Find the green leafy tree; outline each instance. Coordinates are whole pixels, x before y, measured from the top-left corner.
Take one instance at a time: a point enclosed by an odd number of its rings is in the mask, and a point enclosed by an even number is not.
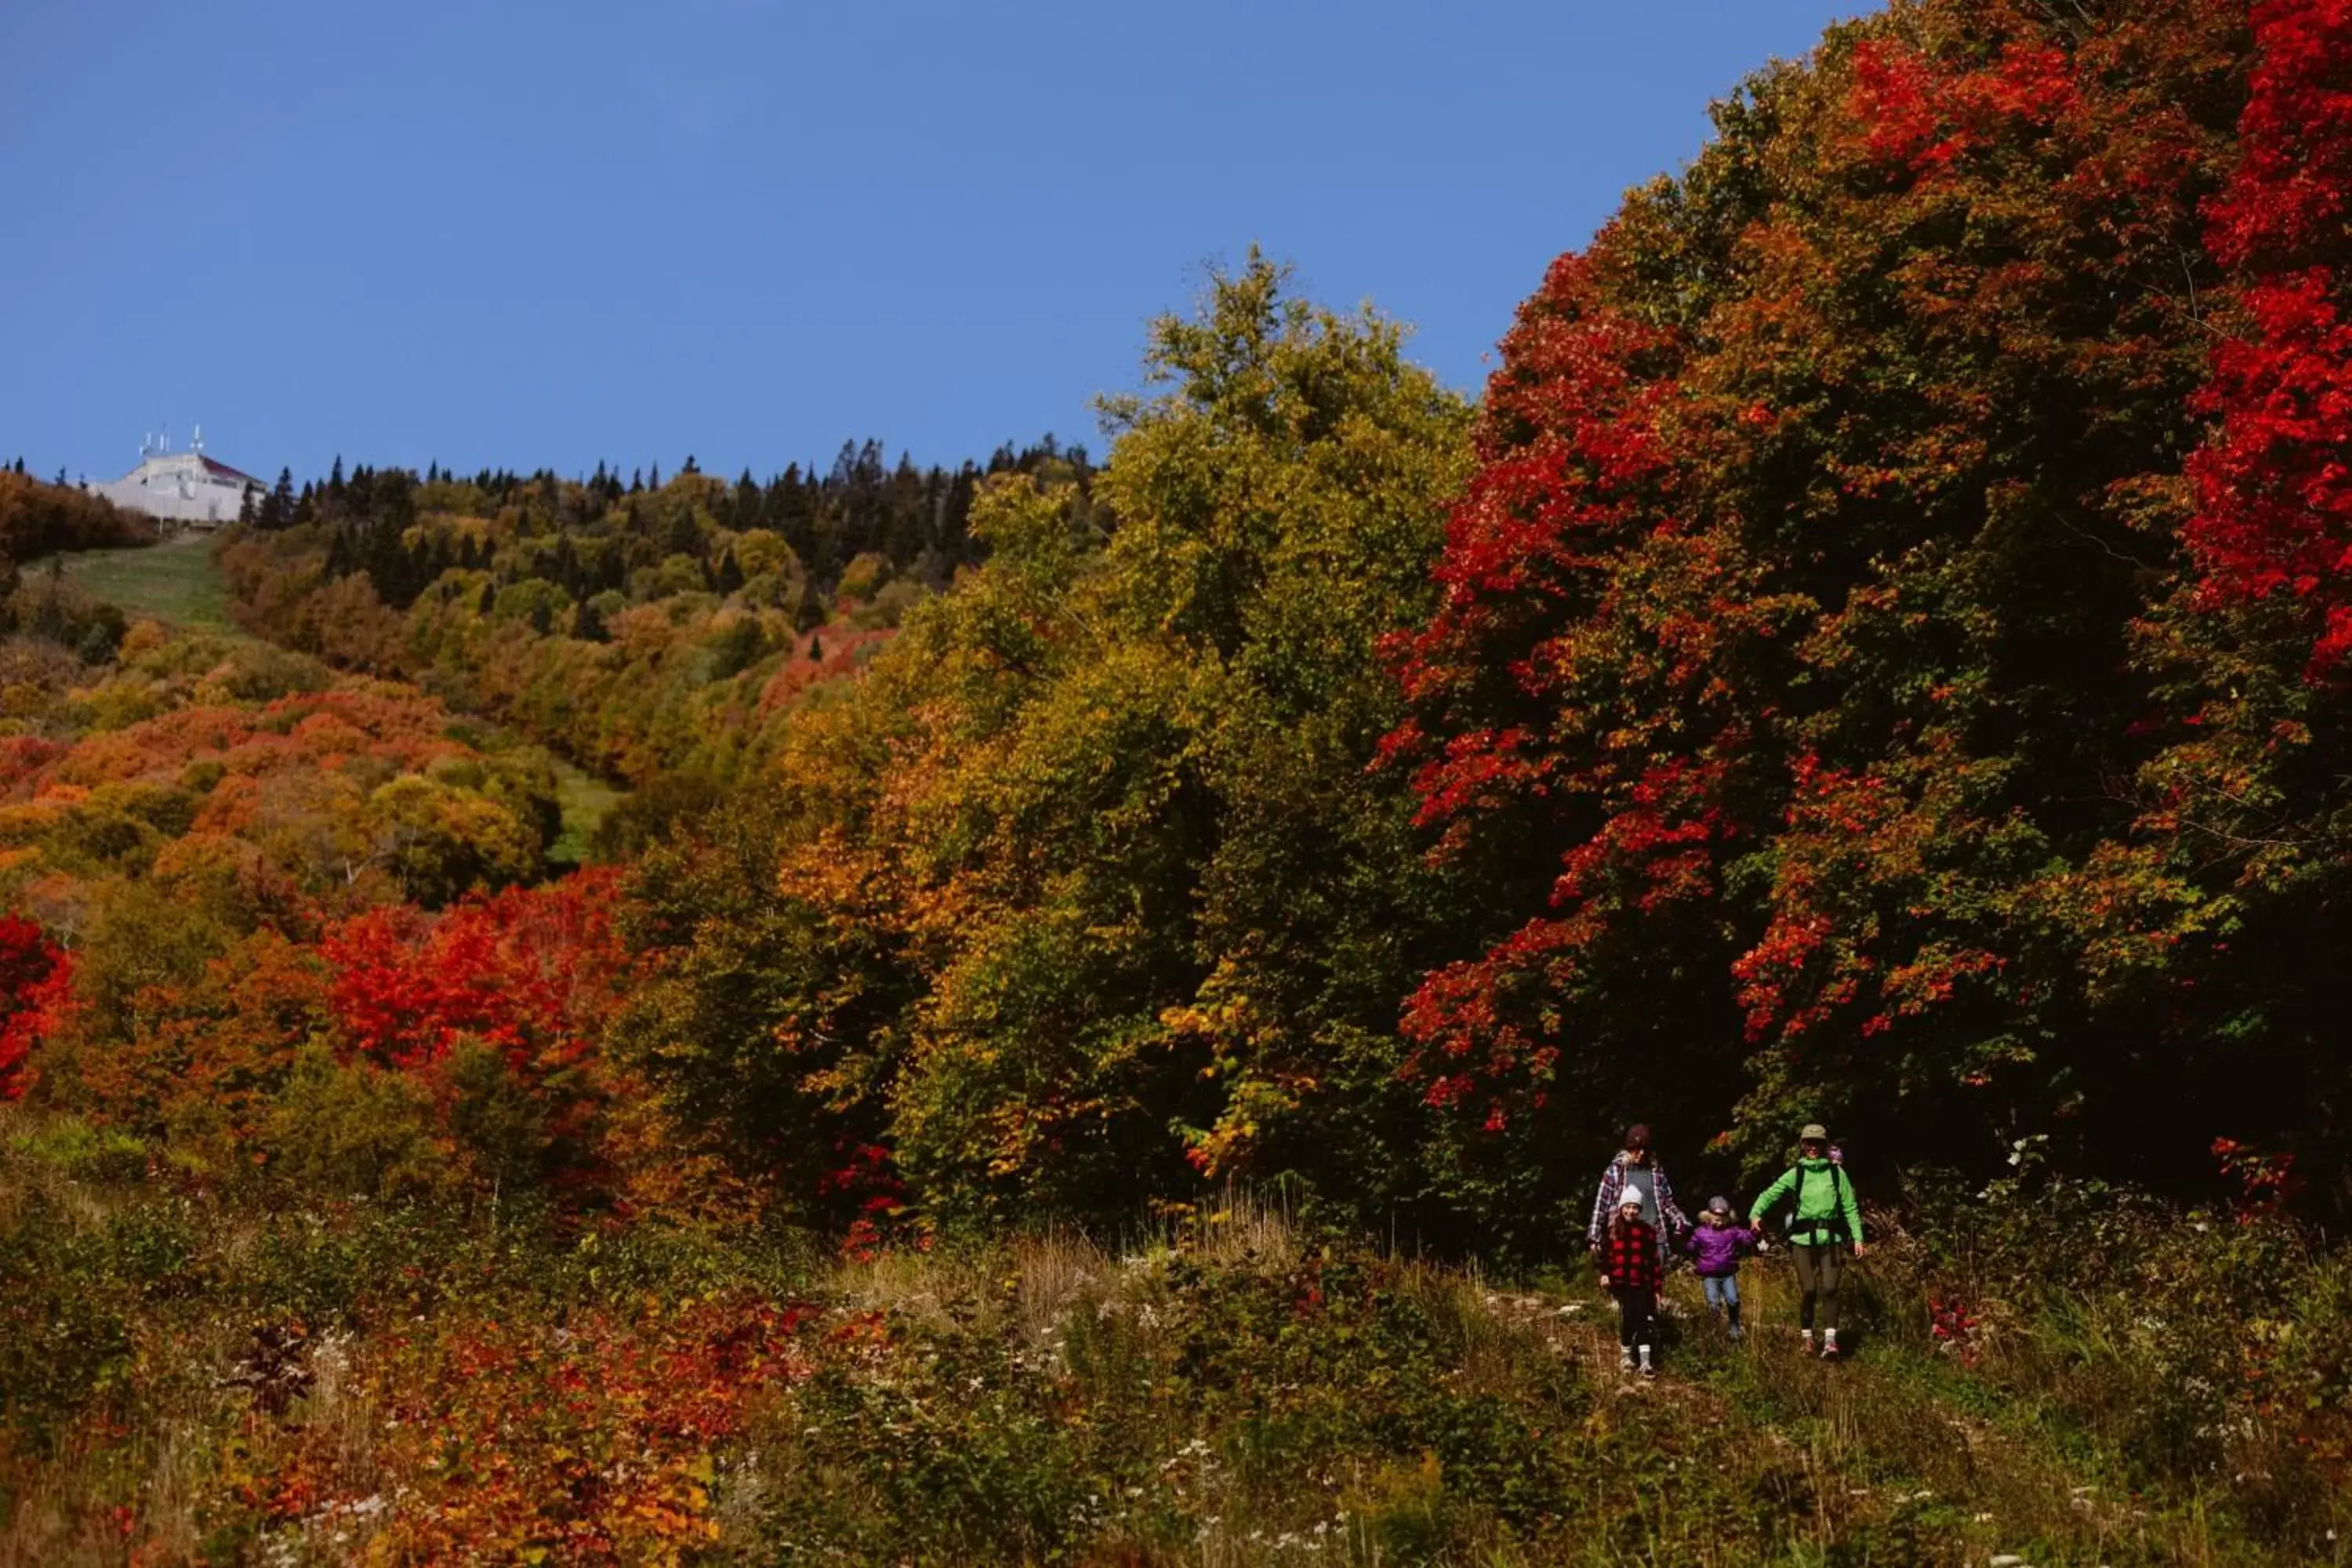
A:
[[[1307,1172],[1369,1210],[1413,1194],[1411,1098],[1393,1090],[1395,1008],[1448,905],[1443,878],[1422,868],[1401,782],[1365,770],[1399,709],[1374,647],[1433,603],[1425,566],[1466,458],[1466,408],[1402,356],[1401,330],[1375,314],[1339,316],[1287,297],[1281,269],[1259,258],[1212,283],[1200,315],[1155,324],[1145,393],[1107,405],[1116,444],[1089,497],[1066,475],[983,483],[971,523],[991,556],[946,595],[920,604],[847,700],[805,713],[782,756],[782,801],[765,852],[727,859],[773,924],[769,955],[740,952],[740,921],[688,921],[704,890],[667,880],[707,851],[657,857],[645,882],[648,939],[673,967],[645,1005],[683,1019],[754,994],[721,1046],[704,1026],[646,1036],[706,1043],[650,1049],[652,1069],[683,1108],[713,1106],[740,1083],[791,1085],[757,1098],[778,1121],[735,1126],[735,1147],[752,1160],[838,1138],[882,1142],[919,1198],[949,1217],[1038,1207],[1115,1214],[1232,1175]]]

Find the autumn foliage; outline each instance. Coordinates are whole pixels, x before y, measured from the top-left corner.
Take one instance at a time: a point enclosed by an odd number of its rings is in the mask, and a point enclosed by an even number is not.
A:
[[[53,574],[12,587],[0,655],[0,1501],[74,1464],[113,1502],[69,1527],[191,1561],[1091,1560],[1398,1560],[1843,1552],[1984,1556],[2011,1502],[2087,1467],[2040,1527],[2053,1552],[2300,1562],[2345,1521],[2347,1261],[2302,1224],[2352,1205],[2352,1068],[2340,1042],[2352,869],[2352,8],[2339,0],[1898,0],[1726,98],[1706,149],[1541,272],[1475,406],[1412,363],[1395,321],[1313,307],[1258,253],[1151,327],[1140,392],[1105,400],[1106,466],[1051,446],[929,476],[856,448],[823,480],[368,471],[281,493],[220,554],[244,637],[135,624]],[[1629,1121],[1654,1125],[1688,1195],[1778,1166],[1802,1121],[1833,1122],[1871,1200],[1903,1195],[1860,1310],[1870,1354],[1918,1360],[1853,1406],[1892,1460],[1821,1447],[1802,1481],[1773,1456],[1791,1388],[1772,1352],[1704,1363],[1729,1398],[1703,1435],[1588,1404],[1575,1302],[1512,1297],[1400,1261],[1417,1247],[1537,1271],[1579,1243],[1594,1164]],[[550,756],[506,725],[635,790],[580,868]],[[0,542],[112,526],[104,514],[0,473]],[[1622,1473],[1628,1430],[1698,1489],[1656,1518]],[[987,1249],[1069,1222],[1146,1243],[1116,1258],[1066,1237]],[[2038,1419],[1956,1450],[1944,1433],[2012,1405]],[[60,1539],[34,1510],[0,1521],[0,1546]],[[1303,1217],[1296,1233],[1230,1198],[1254,1185]],[[1569,1523],[1588,1495],[1637,1539]]]
[[[2328,6],[2180,1],[2100,13],[1927,2],[1832,29],[1813,58],[1764,70],[1717,110],[1717,137],[1687,171],[1635,192],[1587,250],[1557,259],[1517,316],[1477,415],[1471,463],[1392,393],[1351,409],[1240,303],[1259,278],[1225,279],[1201,321],[1164,326],[1154,354],[1185,395],[1129,415],[1090,496],[1118,527],[1099,546],[1054,487],[987,495],[973,514],[995,557],[910,625],[849,700],[791,727],[775,805],[737,816],[640,882],[662,1016],[639,1047],[680,1110],[757,1163],[845,1141],[892,1149],[919,1209],[1178,1199],[1194,1175],[1302,1175],[1325,1194],[1471,1237],[1538,1236],[1576,1182],[1559,1156],[1637,1117],[1668,1120],[1731,1171],[1780,1159],[1792,1122],[1837,1120],[1906,1158],[1997,1162],[2030,1130],[2095,1169],[2198,1184],[2213,1136],[2311,1149],[2352,1097],[2330,1038],[2326,984],[2352,854],[2339,825],[2352,734],[2338,677],[2339,284],[2344,20]],[[1343,634],[1384,661],[1388,683],[1358,684],[1319,663]],[[1401,485],[1446,514],[1442,540],[1394,521]],[[687,889],[745,912],[725,934],[686,925]],[[1311,501],[1327,484],[1350,521],[1328,537]]]
[[[2345,393],[2352,384],[2352,324],[2345,323],[2346,216],[2352,202],[2352,17],[2341,6],[2272,0],[2253,7],[2254,57],[2235,169],[2208,210],[2207,252],[2232,275],[2231,333],[2214,352],[2212,378],[2197,408],[2215,422],[2214,437],[2189,464],[2197,505],[2185,531],[2207,604],[2289,599],[2311,626],[2313,674],[2326,676],[2352,647],[2352,602],[2345,587],[2352,563],[2352,485],[2339,461],[2352,426]]]
[[[1021,472],[1089,473],[1083,448],[1062,449],[1052,439],[952,471],[884,466],[878,443],[845,447],[830,473],[792,468],[761,485],[747,472],[732,483],[688,466],[667,481],[599,472],[585,481],[488,472],[473,477],[362,468],[292,493],[229,541],[222,557],[237,618],[258,634],[355,671],[417,679],[555,747],[596,772],[644,786],[668,776],[704,791],[748,777],[775,750],[790,711],[807,690],[849,676],[893,630],[908,608],[984,551],[966,525],[976,490],[987,477]],[[671,812],[652,794],[614,822],[622,841]]]
[[[70,998],[71,963],[67,954],[34,922],[16,914],[0,918],[0,1006],[5,1006],[5,1020],[0,1020],[0,1099],[20,1099],[26,1091],[26,1059],[46,1031],[55,1026]]]
[[[1328,1170],[1338,1191],[1409,1193],[1414,1178],[1410,1126],[1396,1130],[1392,1013],[1444,905],[1441,880],[1422,869],[1401,793],[1363,770],[1398,705],[1373,648],[1429,603],[1425,567],[1464,456],[1465,407],[1403,357],[1392,322],[1320,310],[1287,294],[1282,269],[1260,258],[1212,283],[1198,313],[1154,324],[1150,393],[1108,406],[1119,434],[1088,493],[1070,476],[1006,476],[983,488],[972,513],[989,561],[920,606],[842,700],[813,706],[788,729],[771,792],[745,793],[697,837],[647,856],[635,877],[630,918],[654,978],[621,1021],[620,1037],[680,1119],[743,1162],[859,1218],[883,1172],[844,1184],[842,1151],[878,1148],[927,1224],[1044,1212],[1109,1216],[1194,1193],[1203,1178]]]
[[[404,905],[369,910],[328,929],[319,948],[333,973],[328,1003],[349,1047],[391,1067],[418,1067],[444,1058],[458,1040],[470,1037],[496,1047],[517,1068],[534,1063],[557,1068],[579,1058],[627,983],[630,963],[613,934],[610,912],[614,879],[610,871],[590,871],[545,889],[509,889],[457,906],[436,920]]]
[[[1928,3],[1833,31],[1812,62],[1765,72],[1718,110],[1719,137],[1685,175],[1636,193],[1585,253],[1561,259],[1519,314],[1482,413],[1479,470],[1448,529],[1438,615],[1392,652],[1414,710],[1385,751],[1410,776],[1442,858],[1489,872],[1517,923],[1422,983],[1403,1019],[1425,1098],[1498,1146],[1523,1120],[1598,1128],[1672,1094],[1737,1148],[1776,1158],[1790,1121],[1824,1115],[1910,1151],[1970,1159],[1999,1127],[2045,1126],[2116,1169],[2186,1171],[2216,1126],[2312,1136],[2327,1122],[2290,1109],[2346,1095],[2298,984],[2242,947],[2245,932],[2310,917],[2333,865],[2314,767],[2336,744],[2343,542],[2333,536],[2344,348],[2336,321],[2347,50],[2340,6],[2277,5],[2166,4],[2100,14]]]
[[[16,470],[0,468],[0,558],[18,565],[52,552],[124,547],[152,543],[155,538],[154,524],[142,515],[119,509],[105,500],[64,484],[47,483],[23,473],[20,463]]]
[[[572,1564],[690,1563],[720,1534],[710,1506],[713,1448],[742,1435],[747,1409],[806,1369],[812,1357],[794,1339],[812,1310],[736,1296],[630,1313],[599,1311],[577,1315],[552,1345],[534,1328],[458,1313],[382,1346],[339,1393],[384,1413],[386,1440],[360,1464],[331,1426],[315,1425],[274,1447],[269,1463],[236,1479],[241,1500],[280,1527],[368,1531],[392,1559],[432,1562],[488,1557]],[[387,1511],[378,1478],[386,1472],[412,1479],[423,1489]]]
[[[92,717],[0,739],[0,834],[18,905],[56,931],[89,929],[80,1033],[164,1039],[175,986],[242,1016],[229,943],[107,958],[130,918],[94,920],[86,871],[204,892],[239,942],[266,928],[333,976],[322,1042],[440,1105],[491,1058],[532,1102],[572,1081],[595,1029],[709,1157],[838,1225],[1183,1203],[1203,1179],[1299,1177],[1330,1200],[1466,1238],[1541,1237],[1572,1184],[1557,1152],[1641,1114],[1733,1165],[1777,1160],[1791,1120],[1836,1119],[1906,1154],[1979,1164],[2031,1130],[2095,1168],[2188,1180],[2217,1135],[2312,1156],[2352,1089],[2326,1042],[2345,877],[2352,487],[2338,471],[2352,329],[2341,324],[2347,27],[2339,6],[2178,0],[2106,10],[1922,0],[1845,26],[1718,104],[1715,141],[1542,276],[1473,420],[1403,359],[1390,324],[1314,312],[1257,261],[1153,331],[1150,395],[1111,400],[1107,467],[1043,448],[950,489],[951,541],[898,527],[926,479],[855,455],[822,483],[354,471],[291,497],[224,556],[247,625],[348,668],[417,677],[644,787],[613,847],[669,837],[616,885],[613,918],[643,982],[582,1012],[515,944],[562,916],[527,893],[551,827],[524,759],[482,755],[389,679],[275,689],[118,674],[72,700]]]

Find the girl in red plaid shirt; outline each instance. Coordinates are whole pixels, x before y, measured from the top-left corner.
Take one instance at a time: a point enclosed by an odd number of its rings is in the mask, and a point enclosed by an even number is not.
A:
[[[1637,1369],[1645,1378],[1656,1375],[1653,1359],[1657,1295],[1663,1279],[1657,1230],[1643,1219],[1643,1193],[1630,1181],[1621,1195],[1619,1207],[1604,1233],[1599,1259],[1601,1285],[1614,1296],[1621,1312],[1621,1368],[1628,1373]]]

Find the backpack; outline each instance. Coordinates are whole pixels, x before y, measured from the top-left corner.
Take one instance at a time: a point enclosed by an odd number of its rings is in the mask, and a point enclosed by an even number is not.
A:
[[[1832,1211],[1829,1220],[1820,1223],[1830,1231],[1833,1244],[1843,1245],[1852,1240],[1845,1211],[1850,1195],[1842,1162],[1832,1158],[1828,1168],[1832,1185]],[[1792,1166],[1790,1174],[1791,1185],[1785,1211],[1780,1217],[1780,1229],[1785,1238],[1798,1225],[1802,1198],[1802,1185],[1805,1173],[1801,1166]]]

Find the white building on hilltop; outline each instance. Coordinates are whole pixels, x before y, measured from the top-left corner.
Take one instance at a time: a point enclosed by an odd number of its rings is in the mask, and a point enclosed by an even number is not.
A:
[[[263,481],[205,455],[200,426],[187,452],[173,453],[162,437],[142,440],[140,467],[111,483],[84,486],[87,490],[121,507],[187,527],[208,530],[237,521],[249,493],[257,504],[268,489]]]

